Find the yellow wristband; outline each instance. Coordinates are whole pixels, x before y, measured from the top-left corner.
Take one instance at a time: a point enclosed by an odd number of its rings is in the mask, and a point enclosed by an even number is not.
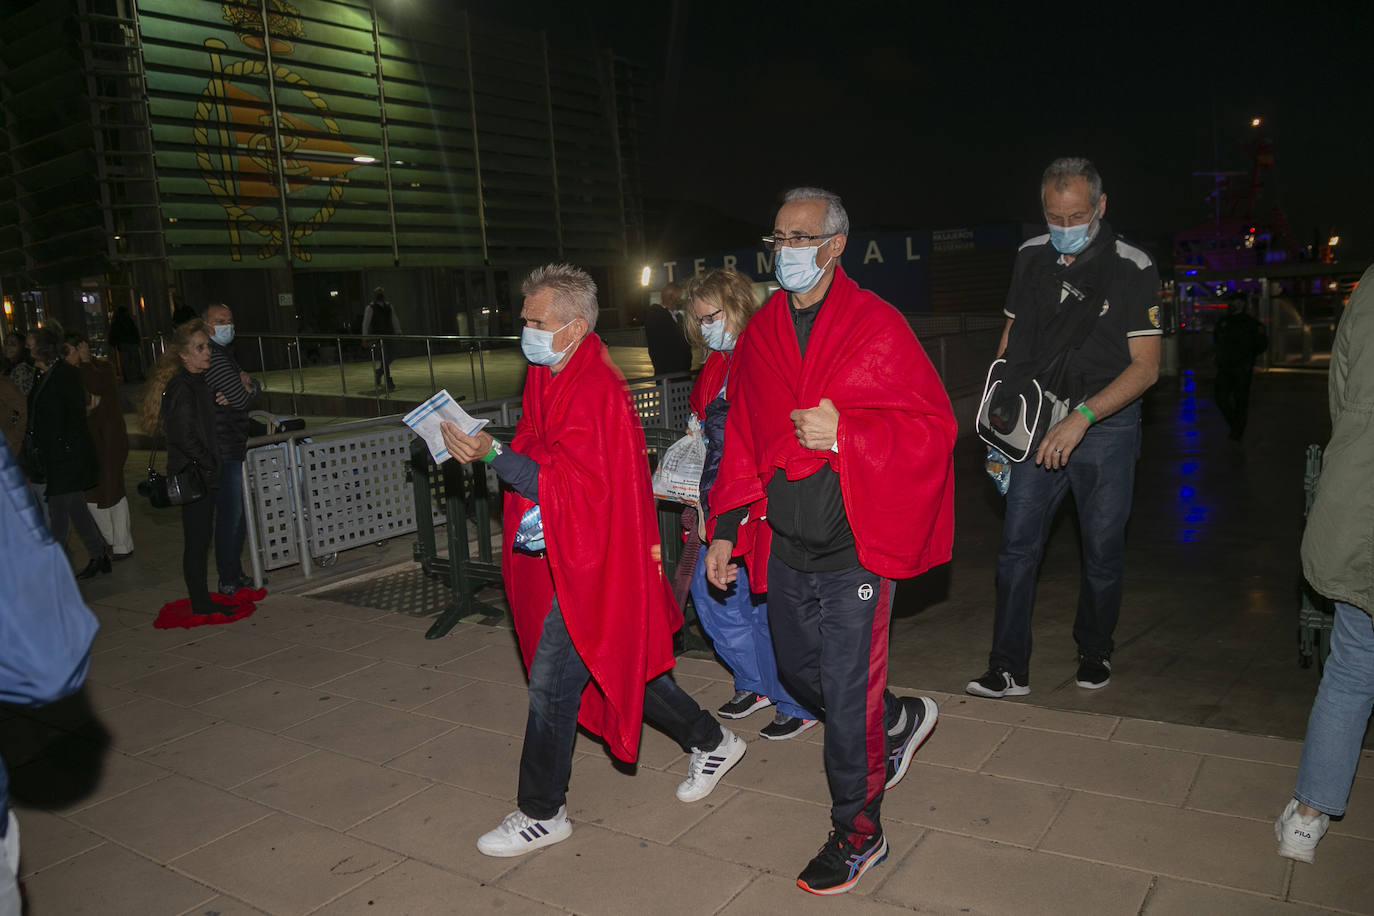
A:
[[[1088,421],[1090,426],[1096,424],[1096,417],[1092,410],[1083,402],[1078,405],[1075,409],[1083,415]]]

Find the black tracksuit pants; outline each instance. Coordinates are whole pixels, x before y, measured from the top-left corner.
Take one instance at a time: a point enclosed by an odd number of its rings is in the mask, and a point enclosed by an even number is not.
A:
[[[769,621],[781,679],[801,704],[824,713],[824,758],[832,802],[831,815],[835,828],[845,832],[856,846],[881,831],[880,816],[888,750],[887,730],[897,725],[902,706],[886,688],[889,627],[894,583],[860,567],[824,572],[799,572],[774,556],[768,564]]]

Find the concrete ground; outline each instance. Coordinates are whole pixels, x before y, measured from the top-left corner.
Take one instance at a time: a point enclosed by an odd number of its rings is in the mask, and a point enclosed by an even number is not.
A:
[[[160,604],[179,595],[180,521],[136,502],[136,555],[82,588],[101,623],[87,688],[78,697],[39,711],[0,708],[0,752],[9,764],[21,823],[30,914],[583,913],[589,914],[928,913],[1374,913],[1374,766],[1366,749],[1346,818],[1334,824],[1310,867],[1277,857],[1271,823],[1291,791],[1317,672],[1297,666],[1296,561],[1302,506],[1303,445],[1326,440],[1324,376],[1274,373],[1258,378],[1244,448],[1226,440],[1202,376],[1164,380],[1149,398],[1112,685],[1093,693],[1073,687],[1072,620],[1077,581],[1077,536],[1070,512],[1061,516],[1045,559],[1037,609],[1031,696],[999,702],[963,696],[962,685],[985,666],[1000,508],[971,439],[959,443],[955,561],[897,589],[889,679],[897,693],[925,693],[940,702],[941,722],[882,812],[892,852],[847,898],[825,901],[800,892],[792,882],[829,830],[819,728],[790,743],[757,739],[763,713],[737,724],[750,752],[708,800],[685,806],[672,797],[687,758],[661,734],[646,728],[638,767],[617,766],[590,735],[579,738],[569,805],[571,840],[521,859],[486,859],[473,842],[512,808],[527,696],[511,630],[465,622],[440,641],[422,638],[429,619],[333,600],[342,581],[406,569],[410,538],[351,551],[312,581],[278,569],[255,616],[227,626],[165,632],[150,627]],[[728,672],[698,652],[679,661],[678,681],[711,709],[731,695]],[[142,474],[138,455],[129,459],[130,482]]]

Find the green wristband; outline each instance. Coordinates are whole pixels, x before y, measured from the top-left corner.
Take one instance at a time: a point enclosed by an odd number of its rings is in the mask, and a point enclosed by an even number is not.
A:
[[[488,453],[481,458],[480,460],[485,463],[491,464],[500,453],[497,448],[494,439],[493,444]]]
[[[1083,402],[1078,405],[1075,409],[1083,415],[1088,421],[1090,426],[1096,424],[1096,417],[1093,411]]]

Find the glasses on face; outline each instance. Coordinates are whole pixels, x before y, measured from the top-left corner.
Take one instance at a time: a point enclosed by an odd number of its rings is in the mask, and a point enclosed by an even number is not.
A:
[[[761,240],[765,250],[774,251],[782,247],[812,247],[812,243],[818,243],[833,237],[839,233],[829,233],[817,235],[808,235],[796,234],[788,236],[764,236]]]
[[[718,320],[722,313],[722,309],[718,309],[706,315],[697,317],[696,320],[699,325],[703,327],[714,323]]]

